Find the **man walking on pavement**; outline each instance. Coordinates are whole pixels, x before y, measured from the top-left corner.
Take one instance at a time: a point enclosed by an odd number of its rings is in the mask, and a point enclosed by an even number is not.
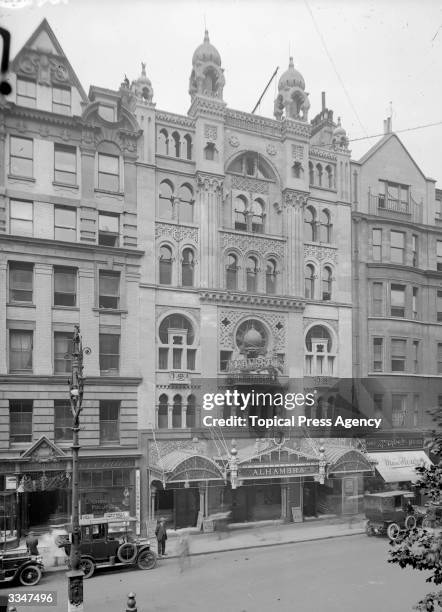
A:
[[[30,531],[27,536],[25,541],[28,552],[32,555],[39,555],[38,547],[38,540],[34,532]]]
[[[165,518],[162,517],[159,522],[155,530],[155,534],[157,538],[158,546],[158,556],[160,557],[167,554],[165,552],[166,541],[167,539],[166,522]]]

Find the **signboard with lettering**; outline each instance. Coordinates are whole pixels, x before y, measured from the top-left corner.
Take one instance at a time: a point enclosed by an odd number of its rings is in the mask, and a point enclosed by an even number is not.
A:
[[[291,476],[299,476],[319,474],[319,464],[313,464],[311,465],[279,465],[262,467],[264,466],[239,466],[238,471],[238,479],[253,479],[276,478]]]
[[[110,520],[120,521],[124,521],[129,519],[129,512],[125,511],[119,512],[110,512],[104,513],[104,518]]]
[[[12,475],[14,476],[5,476],[5,490],[16,490],[17,486],[17,480],[16,476]]]
[[[300,507],[292,507],[291,510],[292,514],[292,518],[293,522],[297,523],[298,522],[303,522],[303,517],[302,508]]]
[[[250,372],[257,371],[261,371],[268,368],[274,368],[282,372],[284,367],[284,363],[282,359],[277,357],[254,357],[256,358],[251,358],[231,360],[227,362],[227,371],[231,372],[244,371]]]
[[[136,468],[135,473],[135,504],[136,526],[136,535],[140,535],[140,528],[141,506],[140,481],[140,470]]]
[[[367,450],[372,451],[378,450],[380,451],[385,450],[385,451],[397,449],[403,450],[408,449],[424,449],[424,439],[421,437],[408,438],[404,436],[400,437],[388,438],[367,438],[365,442]]]

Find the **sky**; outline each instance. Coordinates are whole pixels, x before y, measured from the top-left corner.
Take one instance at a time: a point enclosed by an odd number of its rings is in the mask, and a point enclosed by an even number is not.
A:
[[[203,41],[205,24],[212,42],[221,54],[226,80],[224,99],[230,108],[251,112],[276,67],[280,70],[256,113],[268,117],[273,117],[273,102],[277,93],[277,80],[288,65],[289,55],[293,55],[295,66],[303,75],[311,100],[310,119],[321,109],[321,91],[326,91],[327,107],[333,109],[335,118],[340,117],[349,137],[353,158],[358,159],[379,139],[366,137],[382,134],[384,119],[392,112],[393,131],[397,133],[426,176],[436,179],[438,187],[442,187],[442,1],[427,0],[96,0],[0,0],[0,24],[12,33],[12,58],[45,16],[87,93],[91,84],[117,90],[126,73],[130,80],[138,78],[143,60],[154,89],[154,101],[159,109],[186,115],[190,104],[188,87],[193,51]],[[402,132],[414,127],[441,122],[436,126]],[[12,4],[28,5],[21,8],[10,8]]]

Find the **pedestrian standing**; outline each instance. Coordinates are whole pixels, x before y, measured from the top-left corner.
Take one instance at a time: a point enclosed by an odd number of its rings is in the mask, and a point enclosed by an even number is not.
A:
[[[38,546],[38,539],[34,533],[33,531],[29,531],[25,541],[27,549],[29,554],[34,555],[39,555]]]
[[[165,550],[167,537],[166,522],[165,517],[161,517],[155,531],[156,536],[158,544],[158,556],[160,557],[166,554]]]

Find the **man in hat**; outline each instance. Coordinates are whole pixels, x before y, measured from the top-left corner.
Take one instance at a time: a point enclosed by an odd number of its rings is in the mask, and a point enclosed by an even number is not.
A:
[[[158,544],[158,556],[160,557],[166,554],[165,549],[167,537],[166,525],[166,521],[164,517],[161,517],[155,531],[156,536]]]

